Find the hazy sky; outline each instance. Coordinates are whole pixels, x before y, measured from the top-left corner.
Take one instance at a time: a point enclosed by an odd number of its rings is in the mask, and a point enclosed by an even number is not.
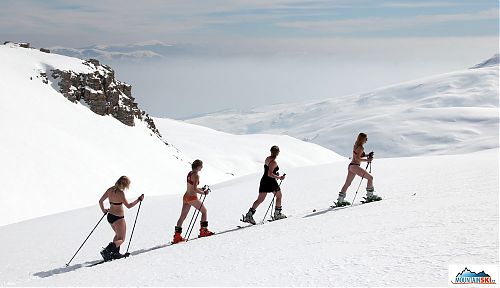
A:
[[[498,52],[499,9],[497,0],[451,1],[385,1],[343,0],[323,1],[268,0],[262,1],[114,1],[0,0],[0,40],[26,41],[37,47],[65,46],[70,47],[82,47],[97,44],[133,43],[155,39],[165,42],[198,47],[189,54],[160,63],[115,63],[117,75],[133,85],[133,93],[143,107],[153,115],[177,117],[229,108],[241,109],[271,103],[330,97],[337,95],[361,92],[381,86],[434,74],[466,68],[489,57]]]

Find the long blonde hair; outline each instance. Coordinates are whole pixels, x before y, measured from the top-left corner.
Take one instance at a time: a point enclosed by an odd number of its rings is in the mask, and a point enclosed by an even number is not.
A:
[[[355,150],[359,147],[363,147],[363,145],[365,141],[367,138],[367,134],[363,133],[359,133],[357,137],[357,139],[354,145],[353,150]]]
[[[114,186],[116,193],[116,190],[120,190],[122,191],[127,188],[128,190],[131,181],[130,180],[127,176],[121,176],[116,182]]]

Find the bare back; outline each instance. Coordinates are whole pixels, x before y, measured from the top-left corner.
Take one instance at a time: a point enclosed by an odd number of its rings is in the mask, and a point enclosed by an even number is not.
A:
[[[123,204],[124,201],[125,201],[125,197],[124,192],[114,187],[111,187],[106,191],[110,205],[109,213],[110,213],[117,216],[124,216]],[[119,203],[123,203],[118,205],[115,205]]]

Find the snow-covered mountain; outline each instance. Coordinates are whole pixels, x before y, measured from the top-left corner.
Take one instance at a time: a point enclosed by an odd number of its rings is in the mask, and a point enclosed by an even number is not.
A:
[[[0,46],[0,172],[2,179],[0,214],[0,286],[447,286],[449,264],[466,263],[499,264],[499,226],[498,203],[499,179],[498,148],[465,154],[381,159],[376,158],[372,166],[376,191],[383,197],[383,201],[336,210],[329,209],[345,179],[348,160],[323,147],[281,135],[233,135],[174,120],[153,118],[158,134],[153,133],[147,121],[134,118],[132,127],[110,114],[98,115],[84,97],[103,94],[97,91],[80,94],[70,86],[61,94],[60,78],[52,78],[52,70],[66,71],[63,77],[99,73],[99,68],[79,59],[45,53],[12,45]],[[444,100],[463,105],[460,116],[455,121],[472,125],[483,111],[498,110],[498,104],[492,105],[489,93],[483,100],[491,106],[472,108],[490,83],[484,79],[488,73],[499,74],[485,67],[429,78],[409,98],[398,99],[397,91],[408,91],[410,83],[385,89],[386,94],[376,93],[357,98],[350,109],[364,109],[363,100],[378,108],[390,100],[403,107],[426,90],[442,89],[449,94],[454,86],[461,93],[421,100],[431,106],[414,109],[439,109],[421,119],[413,119],[408,125],[438,123],[451,116],[439,110]],[[145,192],[132,243],[129,238],[137,207],[126,211],[128,234],[122,252],[130,244],[131,257],[88,268],[100,259],[99,250],[113,238],[113,231],[103,220],[69,266],[65,265],[102,215],[96,201],[117,177],[125,174],[132,178],[130,199]],[[180,211],[189,162],[196,158],[204,159],[201,184],[212,184],[212,191],[205,200],[209,215],[210,229],[218,233],[214,236],[167,247]],[[290,218],[253,227],[238,229],[239,219],[256,198],[263,160],[270,145],[280,145],[280,171],[288,175],[283,184],[283,211]],[[261,221],[269,204],[269,198],[258,208],[255,218]],[[348,200],[352,201],[361,178],[357,177],[348,191]],[[385,112],[401,121],[401,111],[389,107]],[[489,121],[476,123],[488,127],[498,125],[498,120],[486,115]],[[355,202],[359,204],[366,181],[362,183]],[[460,96],[464,86],[468,87],[469,101]],[[196,239],[199,223],[195,223],[192,238]],[[470,143],[477,149],[485,138]],[[475,88],[458,80],[484,85]],[[314,128],[321,118],[307,122]],[[397,125],[388,122],[386,129],[394,129]],[[121,89],[117,95],[131,99]],[[186,230],[189,218],[183,223]]]
[[[79,48],[74,48],[58,46],[48,48],[54,53],[79,58],[93,58],[101,60],[158,60],[170,56],[182,54],[190,51],[191,47],[181,44],[167,44],[157,40],[153,40],[144,42],[129,44],[101,45],[95,45]]]
[[[211,184],[261,170],[261,163],[268,153],[269,147],[275,144],[283,146],[287,158],[282,165],[292,167],[326,163],[341,159],[337,154],[325,148],[289,137],[273,136],[250,136],[241,141],[242,137],[225,134],[224,141],[213,141],[221,133],[189,124],[175,125],[162,124],[161,131],[166,135],[160,136],[146,112],[139,109],[132,96],[130,86],[115,79],[111,68],[94,61],[88,61],[21,47],[13,42],[0,47],[0,175],[4,175],[0,192],[0,226],[36,217],[75,209],[95,204],[99,197],[120,175],[127,175],[132,179],[131,197],[141,193],[149,195],[181,194],[185,189],[185,175],[190,169],[190,162],[197,158],[205,160],[204,184]],[[190,151],[186,154],[179,150],[188,142],[199,143],[201,146],[186,146]],[[177,140],[184,133],[191,137]],[[156,119],[164,124],[170,120]],[[236,144],[240,153],[236,153]]]
[[[185,120],[190,123],[202,125],[226,132],[239,134],[266,133],[288,135],[324,146],[345,156],[350,156],[353,143],[358,132],[366,132],[369,136],[367,149],[374,150],[379,157],[390,157],[419,155],[463,153],[498,147],[499,129],[498,106],[499,89],[498,54],[471,69],[433,76],[378,89],[365,94],[340,96],[328,99],[260,107],[246,111],[223,111],[199,116]]]
[[[171,239],[182,202],[182,195],[148,196],[142,205],[130,247],[131,257],[92,267],[86,266],[99,261],[99,250],[111,240],[113,233],[106,222],[101,223],[69,266],[65,265],[102,215],[97,205],[12,225],[0,227],[0,286],[259,286],[398,287],[447,287],[449,265],[473,263],[499,265],[498,165],[498,148],[470,154],[382,159],[376,159],[373,164],[375,186],[384,201],[338,210],[328,210],[344,180],[347,162],[287,169],[288,178],[283,182],[283,210],[290,218],[236,231],[238,220],[256,198],[260,172],[215,185],[205,201],[208,211],[210,228],[219,234],[213,236],[167,247],[162,247]],[[125,211],[129,234],[138,208]],[[261,221],[271,200],[269,196],[254,215]],[[359,181],[357,177],[348,192],[348,199],[352,200]],[[199,226],[197,222],[191,237],[196,238]],[[55,199],[63,205],[68,205],[68,199]],[[183,224],[186,229],[192,214]],[[121,249],[126,250],[129,236]]]

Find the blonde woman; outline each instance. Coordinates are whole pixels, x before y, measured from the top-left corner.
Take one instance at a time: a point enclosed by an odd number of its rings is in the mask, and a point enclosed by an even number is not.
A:
[[[108,244],[109,245],[100,252],[105,261],[122,258],[125,255],[119,254],[120,246],[125,240],[126,232],[126,223],[124,217],[124,211],[122,205],[123,205],[129,209],[133,207],[145,198],[143,194],[130,204],[127,200],[124,191],[129,188],[131,182],[127,176],[121,176],[112,187],[108,188],[99,201],[99,205],[103,213],[107,214],[107,219],[115,233],[113,241]],[[107,199],[109,198],[110,208],[105,210],[103,202]]]
[[[336,206],[350,205],[350,203],[345,200],[347,190],[351,184],[356,175],[361,177],[367,179],[366,194],[366,201],[368,202],[381,200],[381,197],[374,194],[373,177],[371,174],[361,167],[361,162],[367,162],[371,163],[373,159],[373,152],[368,153],[370,154],[365,154],[364,149],[364,144],[368,141],[367,134],[363,133],[359,133],[356,141],[353,147],[353,151],[352,160],[348,167],[348,173],[344,184],[339,194],[337,201]]]
[[[255,201],[252,206],[247,213],[243,217],[242,221],[250,223],[255,225],[256,223],[253,217],[258,207],[265,199],[268,193],[274,193],[276,197],[276,205],[273,219],[277,220],[282,219],[287,217],[282,213],[282,193],[279,185],[277,179],[281,180],[285,180],[285,175],[279,176],[278,172],[279,168],[278,164],[276,160],[280,152],[279,147],[277,146],[272,146],[270,150],[271,155],[266,158],[264,162],[264,173],[260,181],[258,198]]]
[[[183,204],[180,216],[175,227],[175,231],[172,243],[175,244],[186,240],[182,236],[182,225],[190,210],[191,206],[200,211],[202,215],[201,217],[199,237],[205,237],[213,235],[214,233],[208,230],[207,209],[201,202],[198,197],[198,194],[207,195],[210,191],[210,189],[206,189],[206,187],[198,188],[200,178],[198,174],[203,168],[203,162],[197,158],[192,164],[192,170],[188,174],[186,179],[187,185],[187,189],[183,197]]]

